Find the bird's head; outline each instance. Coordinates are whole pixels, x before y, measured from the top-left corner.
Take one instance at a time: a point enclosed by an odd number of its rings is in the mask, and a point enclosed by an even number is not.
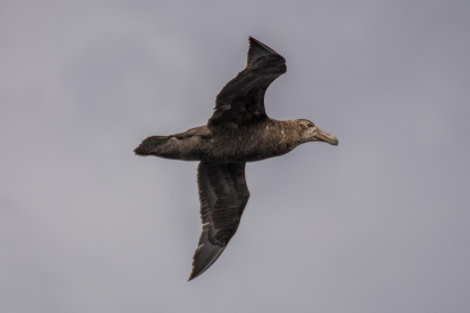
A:
[[[338,139],[330,133],[323,130],[319,128],[312,122],[308,120],[304,119],[295,120],[299,126],[301,133],[301,143],[313,141],[322,141],[328,143],[332,145],[338,145]]]

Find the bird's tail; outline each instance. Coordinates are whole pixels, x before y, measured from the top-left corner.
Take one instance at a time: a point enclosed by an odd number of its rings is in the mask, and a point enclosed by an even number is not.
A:
[[[134,150],[135,154],[143,156],[150,155],[158,155],[160,154],[161,146],[166,143],[169,137],[170,136],[151,136],[142,141],[142,143]]]

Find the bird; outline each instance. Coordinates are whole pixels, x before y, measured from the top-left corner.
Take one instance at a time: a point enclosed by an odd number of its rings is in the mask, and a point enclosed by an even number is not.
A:
[[[223,87],[217,96],[214,111],[206,125],[195,127],[183,132],[166,136],[152,136],[145,139],[134,151],[137,156],[156,156],[169,159],[198,161],[197,178],[202,226],[202,231],[193,257],[192,268],[189,280],[196,278],[204,272],[218,259],[237,230],[244,210],[250,196],[245,177],[245,164],[285,154],[304,143],[318,141],[338,146],[338,139],[328,132],[321,129],[308,119],[295,119],[282,121],[269,118],[265,111],[264,98],[267,89],[274,80],[286,72],[286,60],[271,48],[250,36],[246,67]]]

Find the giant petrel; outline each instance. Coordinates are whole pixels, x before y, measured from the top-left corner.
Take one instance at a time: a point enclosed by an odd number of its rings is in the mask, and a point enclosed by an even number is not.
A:
[[[199,191],[202,232],[193,259],[193,267],[189,280],[198,276],[208,269],[221,254],[236,231],[250,194],[245,179],[245,162],[256,161],[285,154],[301,144],[313,141],[322,141],[334,145],[339,144],[336,137],[314,125],[311,121],[304,119],[281,121],[269,118],[265,112],[264,95],[269,85],[278,77],[286,72],[285,59],[272,49],[254,38],[249,37],[249,47],[246,67],[236,77],[226,84],[217,96],[214,112],[206,125],[193,128],[181,133],[165,136],[151,136],[144,140],[134,151],[138,155],[146,156],[151,155],[172,159],[200,161],[197,176]]]

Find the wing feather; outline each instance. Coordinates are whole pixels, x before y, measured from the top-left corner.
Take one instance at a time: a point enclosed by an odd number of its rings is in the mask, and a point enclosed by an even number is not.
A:
[[[249,47],[247,59],[247,66],[233,79],[226,84],[217,96],[215,111],[209,120],[208,127],[226,127],[233,128],[243,124],[261,120],[267,117],[264,105],[264,96],[267,89],[272,82],[286,71],[285,59],[271,48],[249,36]]]
[[[237,230],[242,214],[249,197],[249,192],[246,184],[244,171],[245,167],[245,163],[218,164],[214,163],[200,162],[198,169],[198,179],[199,193],[201,205],[201,217],[203,225],[201,234],[198,245],[193,258],[193,269],[189,279],[190,280],[200,275],[206,270],[215,262]]]

